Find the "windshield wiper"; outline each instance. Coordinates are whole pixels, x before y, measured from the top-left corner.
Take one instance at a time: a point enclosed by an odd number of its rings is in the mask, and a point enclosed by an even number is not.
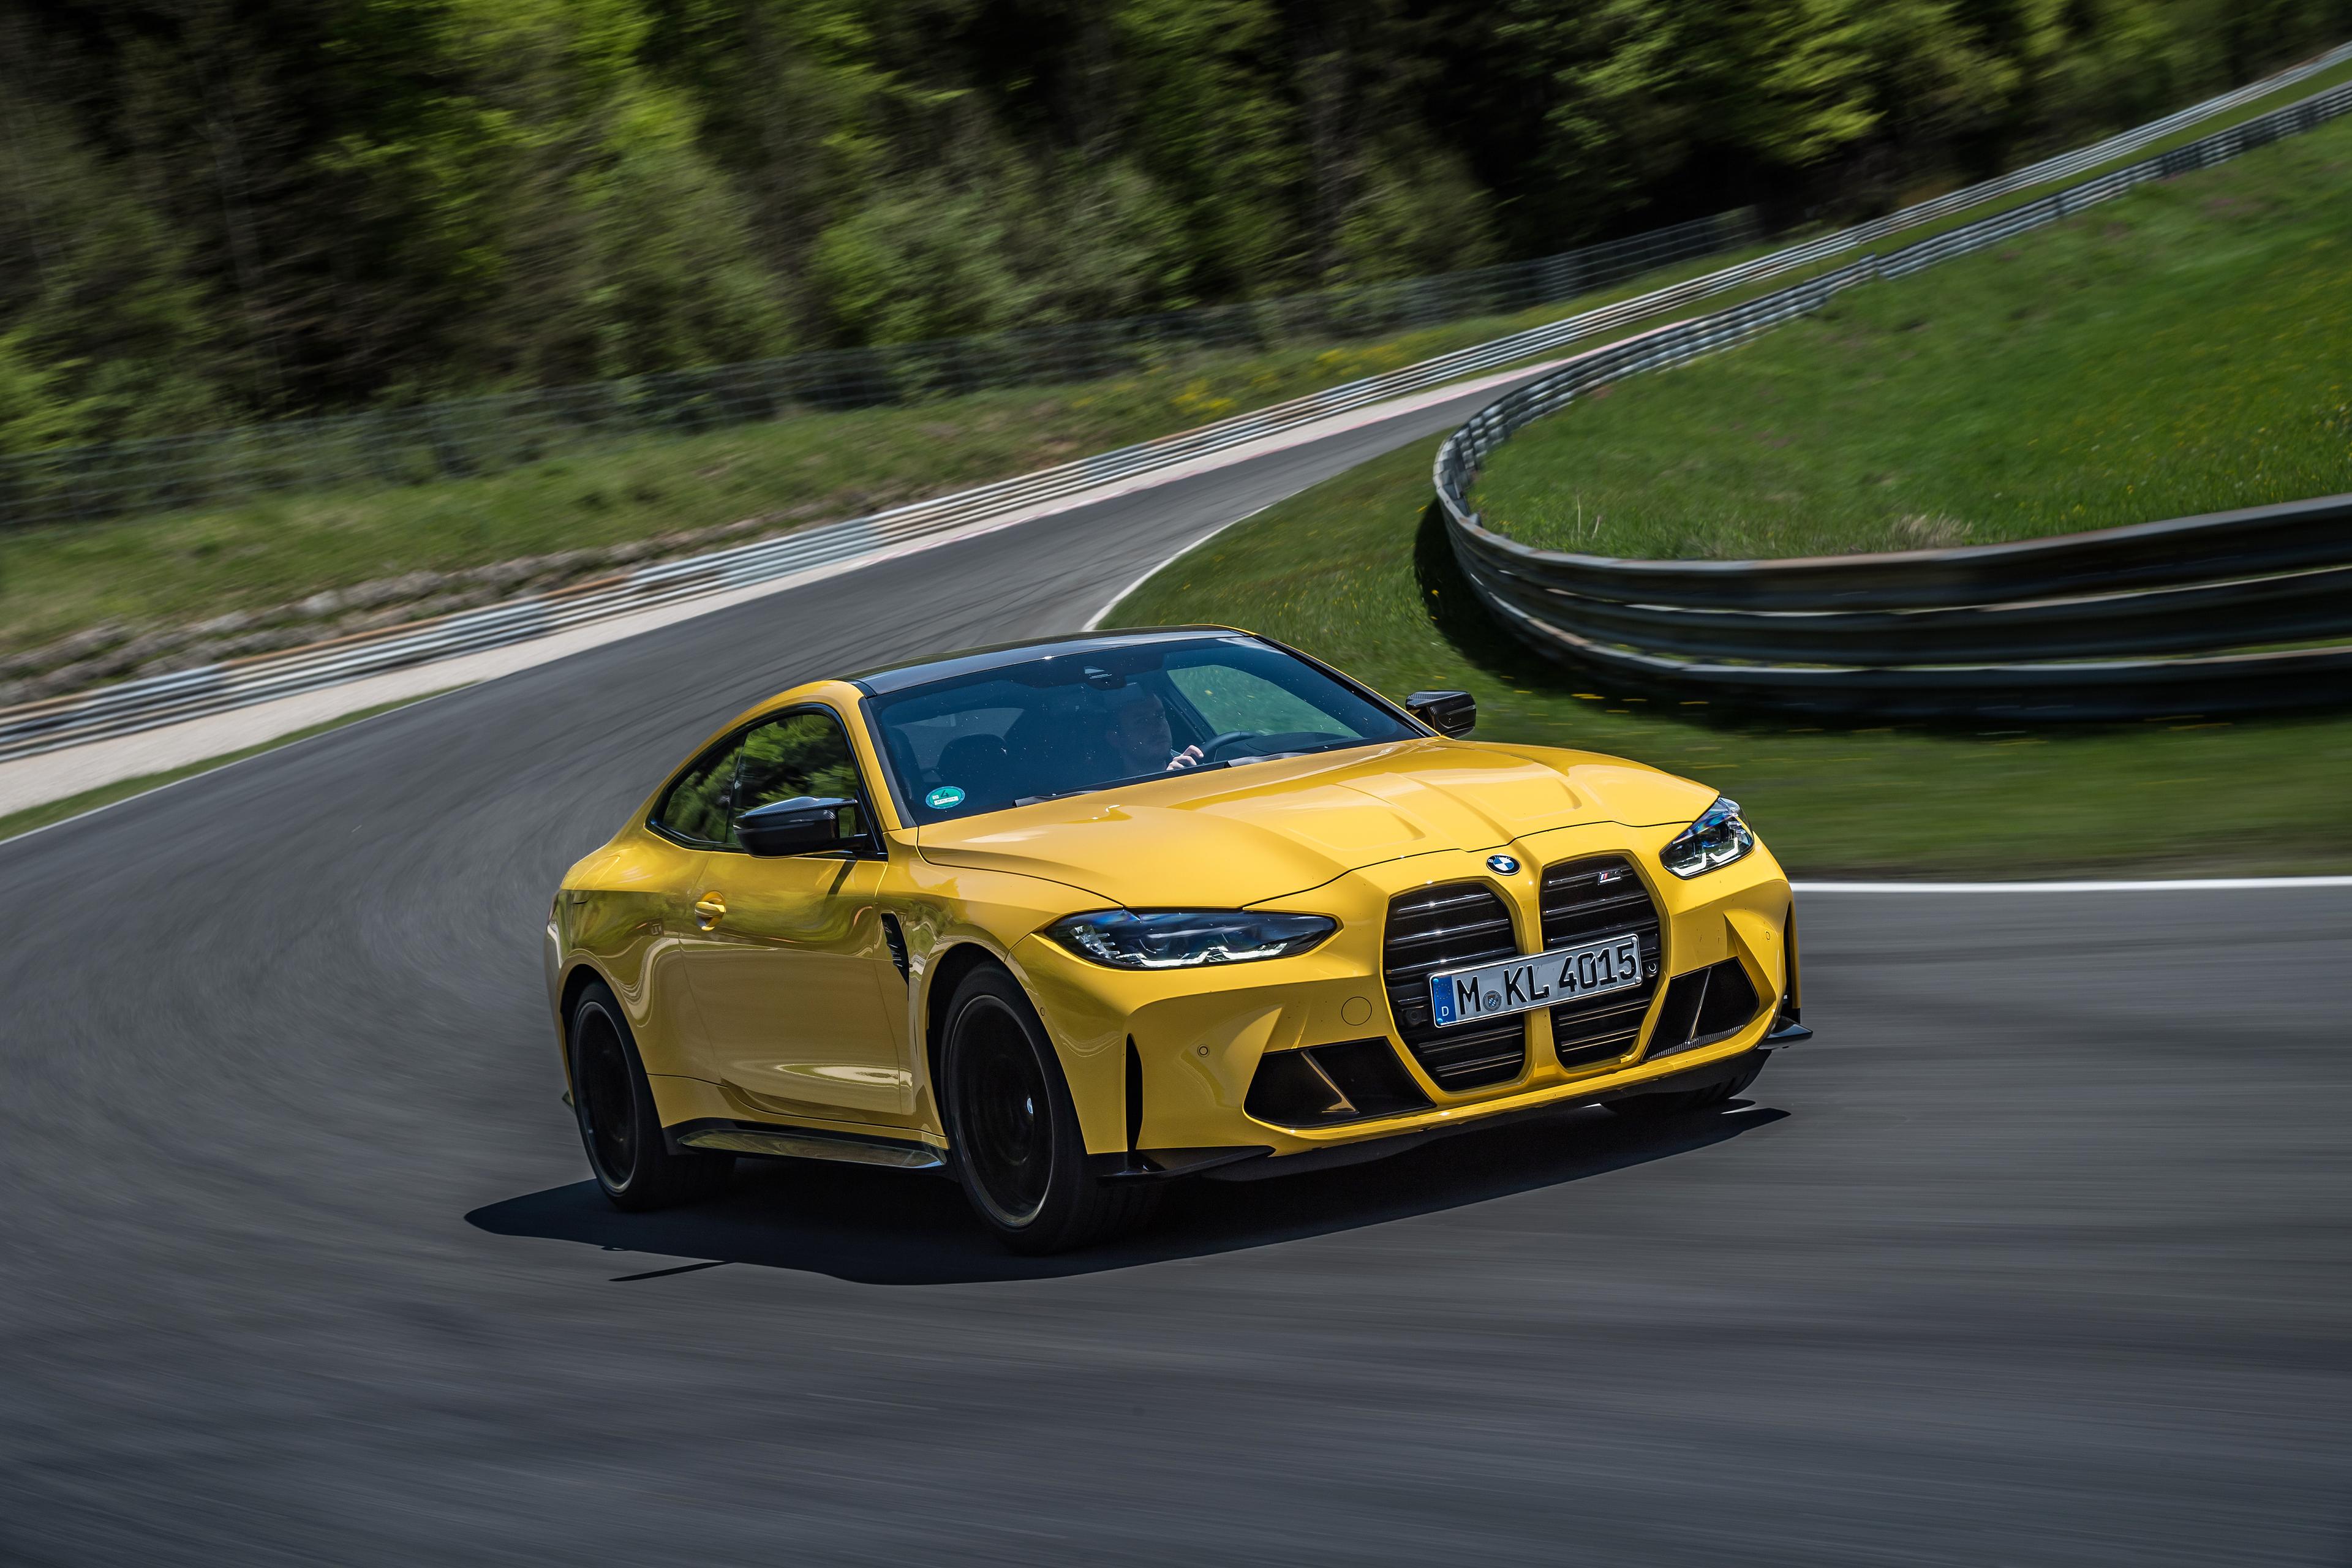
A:
[[[1225,769],[1234,764],[1231,759],[1197,763],[1188,768],[1139,773],[1062,791],[1020,797],[1013,803],[1016,807],[1056,800],[1144,782]]]
[[[1389,742],[1362,739],[1346,739],[1319,745],[1258,753],[1221,760],[1215,766],[1234,766],[1241,763],[1289,759],[1320,754],[1334,751]]]
[[[1322,745],[1274,752],[1259,753],[1201,763],[1186,769],[1141,773],[1072,789],[1016,798],[1012,805],[1019,807],[1181,774],[1228,769],[1245,763],[1307,756],[1333,751],[1386,743],[1371,739],[1353,738],[1332,742]]]

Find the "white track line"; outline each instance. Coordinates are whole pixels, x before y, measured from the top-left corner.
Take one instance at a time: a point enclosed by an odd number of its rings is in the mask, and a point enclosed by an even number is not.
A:
[[[1217,525],[1150,568],[1117,593],[1083,624],[1081,631],[1096,631],[1117,606],[1159,574],[1230,529],[1258,515],[1279,502],[1269,502],[1253,510]]]
[[[2352,876],[2310,876],[2306,877],[2229,878],[2142,880],[2104,880],[1972,882],[1883,881],[1795,881],[1791,887],[1800,894],[1892,894],[2053,893],[2255,890],[2352,887]]]

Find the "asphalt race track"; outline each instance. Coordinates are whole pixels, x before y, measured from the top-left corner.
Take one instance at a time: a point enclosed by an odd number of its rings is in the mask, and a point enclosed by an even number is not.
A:
[[[1821,895],[1807,904],[1808,1017],[1820,1030],[1724,1114],[1643,1128],[1588,1110],[1318,1177],[1185,1191],[1153,1231],[1120,1247],[1038,1264],[997,1251],[945,1182],[841,1166],[756,1167],[720,1205],[667,1215],[619,1215],[586,1182],[538,980],[537,933],[551,885],[692,742],[749,700],[807,675],[1076,624],[1179,542],[1460,414],[1446,409],[776,596],[396,712],[0,847],[0,1563],[1231,1563],[2342,1564],[2352,1561],[2352,889],[2068,895]]]

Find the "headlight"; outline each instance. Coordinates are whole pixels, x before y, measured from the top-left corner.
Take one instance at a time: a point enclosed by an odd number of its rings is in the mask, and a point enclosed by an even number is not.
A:
[[[1046,934],[1080,956],[1108,966],[1128,969],[1160,969],[1263,960],[1290,955],[1314,948],[1338,928],[1335,920],[1317,915],[1227,910],[1134,912],[1118,909],[1070,917],[1049,927]]]
[[[1661,860],[1666,869],[1679,878],[1689,879],[1736,861],[1754,848],[1755,837],[1741,817],[1738,802],[1719,796],[1705,814],[1661,850]]]

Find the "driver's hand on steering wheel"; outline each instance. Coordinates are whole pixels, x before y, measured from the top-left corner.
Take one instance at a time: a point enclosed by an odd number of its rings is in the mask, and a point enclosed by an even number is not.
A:
[[[1194,767],[1203,760],[1204,754],[1200,745],[1192,744],[1186,747],[1173,756],[1167,765],[1166,771],[1173,772]]]

